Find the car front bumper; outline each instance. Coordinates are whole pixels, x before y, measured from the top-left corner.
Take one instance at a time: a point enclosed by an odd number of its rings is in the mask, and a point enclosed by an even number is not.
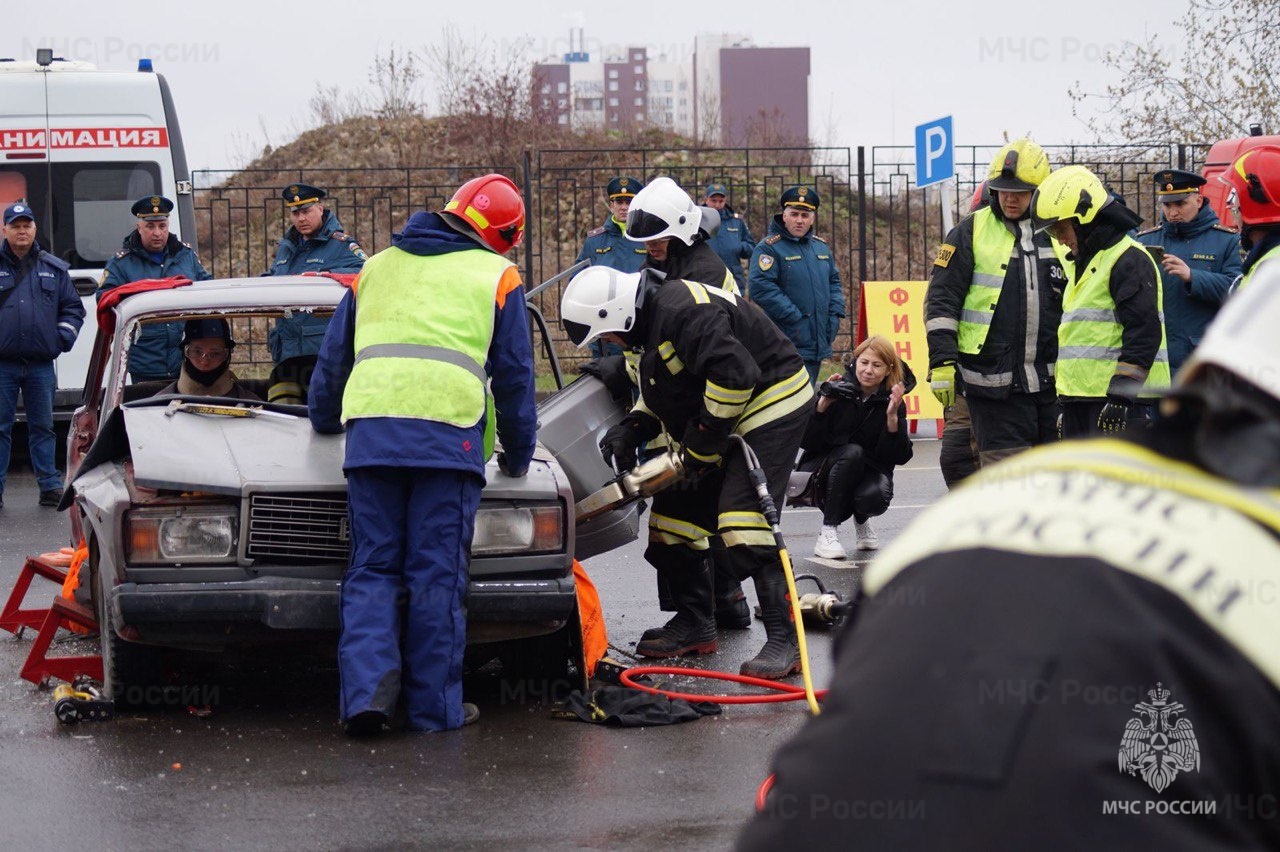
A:
[[[148,644],[205,649],[243,642],[280,641],[327,633],[336,634],[339,628],[339,581],[262,577],[244,581],[209,583],[122,583],[113,588],[107,600],[124,639]],[[576,601],[574,579],[570,577],[506,580],[474,580],[469,583],[467,606],[469,643],[491,642],[542,635],[559,628],[572,618]]]

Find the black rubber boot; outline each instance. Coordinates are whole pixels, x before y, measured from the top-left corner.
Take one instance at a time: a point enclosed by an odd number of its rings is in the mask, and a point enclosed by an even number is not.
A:
[[[788,597],[786,582],[780,565],[775,563],[759,571],[753,578],[761,606],[761,615],[766,631],[766,643],[760,652],[753,658],[743,663],[740,669],[741,675],[773,680],[784,678],[800,670],[800,659],[795,627]]]
[[[677,608],[676,615],[662,627],[646,631],[636,647],[636,654],[648,658],[668,658],[694,654],[710,654],[717,650],[716,630],[713,614],[713,583],[709,563],[700,557],[688,560],[688,568],[672,570],[669,574],[670,589]]]
[[[751,613],[739,579],[730,566],[730,557],[727,549],[713,544],[712,553],[714,586],[715,590],[715,622],[718,629],[750,629],[752,622]]]

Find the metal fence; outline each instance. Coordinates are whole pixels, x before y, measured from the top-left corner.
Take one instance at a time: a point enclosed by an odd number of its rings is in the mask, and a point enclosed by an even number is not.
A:
[[[724,183],[729,191],[729,205],[743,215],[757,240],[766,234],[783,188],[797,182],[815,186],[822,198],[815,229],[831,246],[844,282],[850,317],[837,340],[837,351],[849,351],[861,281],[926,279],[936,247],[944,239],[942,204],[950,204],[957,219],[968,211],[973,194],[1001,143],[956,147],[956,178],[944,189],[917,190],[914,184],[914,148],[908,146],[642,149],[561,149],[526,152],[520,162],[411,168],[268,170],[206,170],[193,173],[197,231],[202,259],[216,277],[255,275],[268,269],[278,240],[289,224],[282,208],[280,191],[291,183],[304,180],[328,189],[328,205],[369,254],[386,247],[409,214],[419,209],[440,209],[458,185],[472,176],[495,171],[508,175],[522,187],[529,212],[525,241],[514,256],[530,287],[572,265],[586,232],[600,225],[607,216],[604,188],[610,178],[623,173],[646,181],[659,174],[670,175],[698,200],[708,182]],[[1095,171],[1150,223],[1157,221],[1151,175],[1169,166],[1197,170],[1208,147],[1173,143],[1145,146],[1045,145],[1054,167],[1077,162]],[[561,287],[544,291],[538,303],[548,318],[557,317]]]

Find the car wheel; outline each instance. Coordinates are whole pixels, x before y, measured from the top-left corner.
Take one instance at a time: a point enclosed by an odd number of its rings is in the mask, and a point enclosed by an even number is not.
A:
[[[116,621],[106,586],[98,586],[100,639],[103,664],[103,691],[106,697],[114,701],[117,709],[138,709],[160,703],[157,692],[160,682],[159,654],[152,648],[131,643],[121,638],[116,631]]]
[[[504,679],[535,681],[548,686],[549,694],[562,695],[573,689],[582,689],[585,685],[585,674],[582,669],[581,637],[575,619],[550,634],[505,643],[499,653]]]

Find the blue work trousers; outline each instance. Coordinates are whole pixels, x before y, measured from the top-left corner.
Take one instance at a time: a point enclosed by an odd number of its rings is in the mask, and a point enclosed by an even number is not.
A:
[[[462,669],[466,638],[465,595],[467,591],[469,555],[483,481],[473,474],[460,471],[411,468],[371,467],[348,470],[348,485],[352,556],[341,591],[339,657],[341,719],[346,720],[366,710],[392,715],[400,692],[404,694],[408,730],[440,731],[462,726]]]
[[[10,458],[12,431],[16,417],[19,391],[24,404],[27,422],[30,460],[41,492],[63,488],[63,482],[55,463],[55,435],[53,425],[53,404],[56,379],[53,360],[28,361],[0,359],[0,494],[3,493]]]

